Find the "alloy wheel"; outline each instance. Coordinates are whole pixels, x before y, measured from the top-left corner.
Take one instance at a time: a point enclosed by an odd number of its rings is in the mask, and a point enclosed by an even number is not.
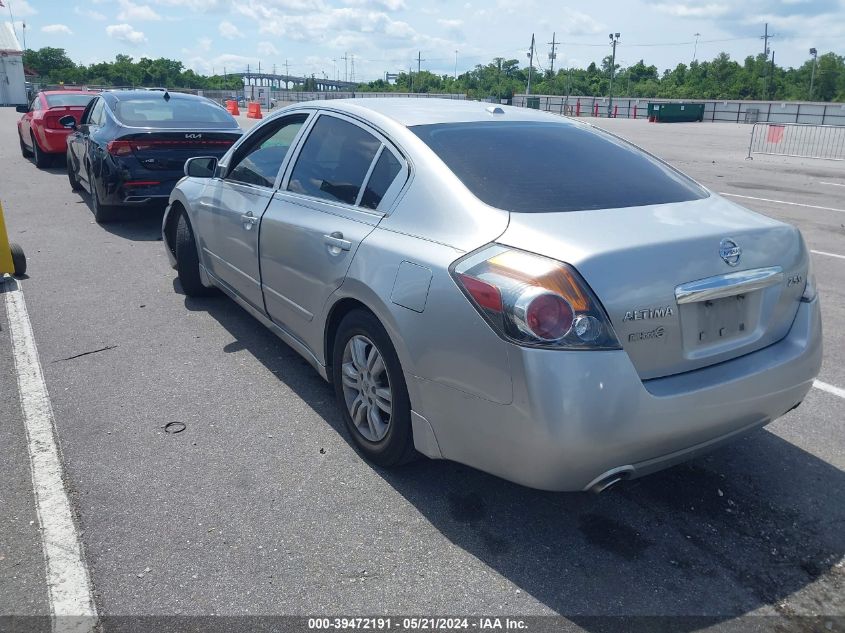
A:
[[[369,442],[379,442],[388,434],[391,420],[393,396],[387,371],[382,354],[371,340],[362,335],[355,335],[349,339],[344,349],[342,360],[342,386],[347,409],[358,432]]]

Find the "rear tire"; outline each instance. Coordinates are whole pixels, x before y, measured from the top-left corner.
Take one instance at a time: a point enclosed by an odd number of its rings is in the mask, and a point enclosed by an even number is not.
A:
[[[385,329],[373,314],[364,310],[354,310],[343,318],[338,328],[332,351],[332,377],[337,399],[347,428],[355,445],[367,460],[384,467],[397,466],[414,460],[418,455],[414,448],[408,392],[398,357]],[[361,345],[360,360],[356,361],[354,349],[356,342]],[[369,417],[371,408],[378,418],[372,422]],[[352,419],[355,411],[358,422]]]
[[[186,296],[193,297],[209,296],[215,293],[215,289],[206,287],[202,284],[199,266],[199,259],[194,235],[184,212],[180,212],[177,222],[174,247],[176,259],[176,268],[179,281]]]
[[[26,257],[22,248],[18,243],[9,243],[13,263],[14,273],[15,276],[21,276],[25,274],[27,269],[27,264]]]
[[[42,151],[37,142],[35,136],[31,134],[31,137],[33,148],[32,150],[36,166],[41,169],[48,167],[52,162],[52,157],[48,154]]]
[[[115,219],[115,207],[101,204],[96,184],[93,178],[89,167],[87,172],[89,184],[91,192],[91,204],[92,210],[95,220],[98,224],[102,224],[110,222]]]
[[[32,156],[32,152],[25,144],[22,137],[19,131],[19,140],[21,153],[24,158],[29,158]]]

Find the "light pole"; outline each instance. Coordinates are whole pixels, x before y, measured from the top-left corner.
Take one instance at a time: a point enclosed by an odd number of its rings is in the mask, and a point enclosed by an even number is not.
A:
[[[694,49],[694,53],[692,61],[693,63],[696,61],[697,53],[697,46],[700,35],[698,32],[694,34],[695,40]]]
[[[810,54],[813,58],[812,70],[811,75],[811,80],[809,92],[809,100],[812,100],[815,73],[816,69],[817,61],[817,48],[810,48],[809,51]]]
[[[610,68],[609,97],[607,109],[607,117],[610,118],[612,114],[613,90],[613,81],[615,69],[615,61],[616,47],[620,37],[620,33],[610,33],[609,37],[612,47],[612,58]]]
[[[526,90],[526,96],[530,94],[530,90],[531,82],[533,67],[533,59],[534,55],[535,39],[533,32],[532,37],[531,44],[530,48],[528,52],[529,64],[529,69],[528,80]]]
[[[457,80],[457,74],[458,56],[458,52],[459,52],[456,48],[455,53],[455,62],[454,75],[454,79]]]

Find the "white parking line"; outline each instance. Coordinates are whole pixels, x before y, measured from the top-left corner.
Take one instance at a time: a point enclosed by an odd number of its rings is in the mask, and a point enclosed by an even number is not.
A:
[[[836,258],[845,259],[845,255],[841,255],[822,251],[812,250],[809,252],[816,254],[832,257]]]
[[[845,390],[835,386],[822,382],[816,379],[813,384],[814,387],[823,391],[830,393],[839,397],[845,399]]]
[[[845,184],[841,183],[836,183],[823,181],[819,181],[820,184],[828,185],[833,186],[845,187]]]
[[[63,483],[59,448],[56,441],[53,412],[22,290],[15,278],[5,277],[5,302],[22,411],[27,437],[36,507],[45,562],[48,596],[54,631],[81,633],[92,631],[96,625],[97,613],[92,594],[89,574],[84,562],[79,536],[72,516],[70,502]]]
[[[768,202],[772,203],[810,208],[845,213],[845,209],[843,209],[800,203],[757,197],[735,194],[724,192],[719,192],[720,195],[745,199]]]

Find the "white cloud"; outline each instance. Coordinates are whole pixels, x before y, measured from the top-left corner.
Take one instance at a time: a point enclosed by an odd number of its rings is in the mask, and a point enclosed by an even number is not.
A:
[[[74,13],[83,17],[98,21],[103,21],[107,19],[105,15],[92,9],[82,8],[79,6],[74,6]]]
[[[260,41],[257,46],[257,51],[259,55],[266,56],[274,56],[279,55],[278,49],[270,42],[264,41]]]
[[[37,14],[37,10],[30,6],[27,0],[14,0],[12,8],[14,16],[20,18],[31,16]],[[9,3],[4,3],[5,5]]]
[[[654,8],[661,12],[677,17],[711,19],[721,17],[727,14],[731,11],[731,6],[727,4],[713,3],[703,5],[663,3],[653,5]]]
[[[116,40],[125,42],[132,45],[138,45],[147,42],[147,39],[143,32],[135,30],[131,25],[125,23],[121,24],[110,25],[105,28],[106,32],[109,37]]]
[[[194,12],[210,13],[211,12],[223,12],[229,10],[233,4],[233,0],[152,0],[156,5],[163,6],[184,8]]]
[[[43,26],[40,30],[45,33],[53,34],[57,34],[72,35],[73,33],[70,28],[66,25],[62,24],[52,24]]]
[[[226,20],[219,23],[218,29],[221,36],[227,39],[235,39],[244,37],[244,35],[236,25]]]
[[[161,16],[153,9],[148,5],[135,4],[130,0],[120,0],[120,5],[121,9],[117,16],[117,20],[130,21],[156,21],[161,20]]]
[[[344,0],[345,5],[379,9],[391,11],[403,10],[407,8],[405,0]]]

